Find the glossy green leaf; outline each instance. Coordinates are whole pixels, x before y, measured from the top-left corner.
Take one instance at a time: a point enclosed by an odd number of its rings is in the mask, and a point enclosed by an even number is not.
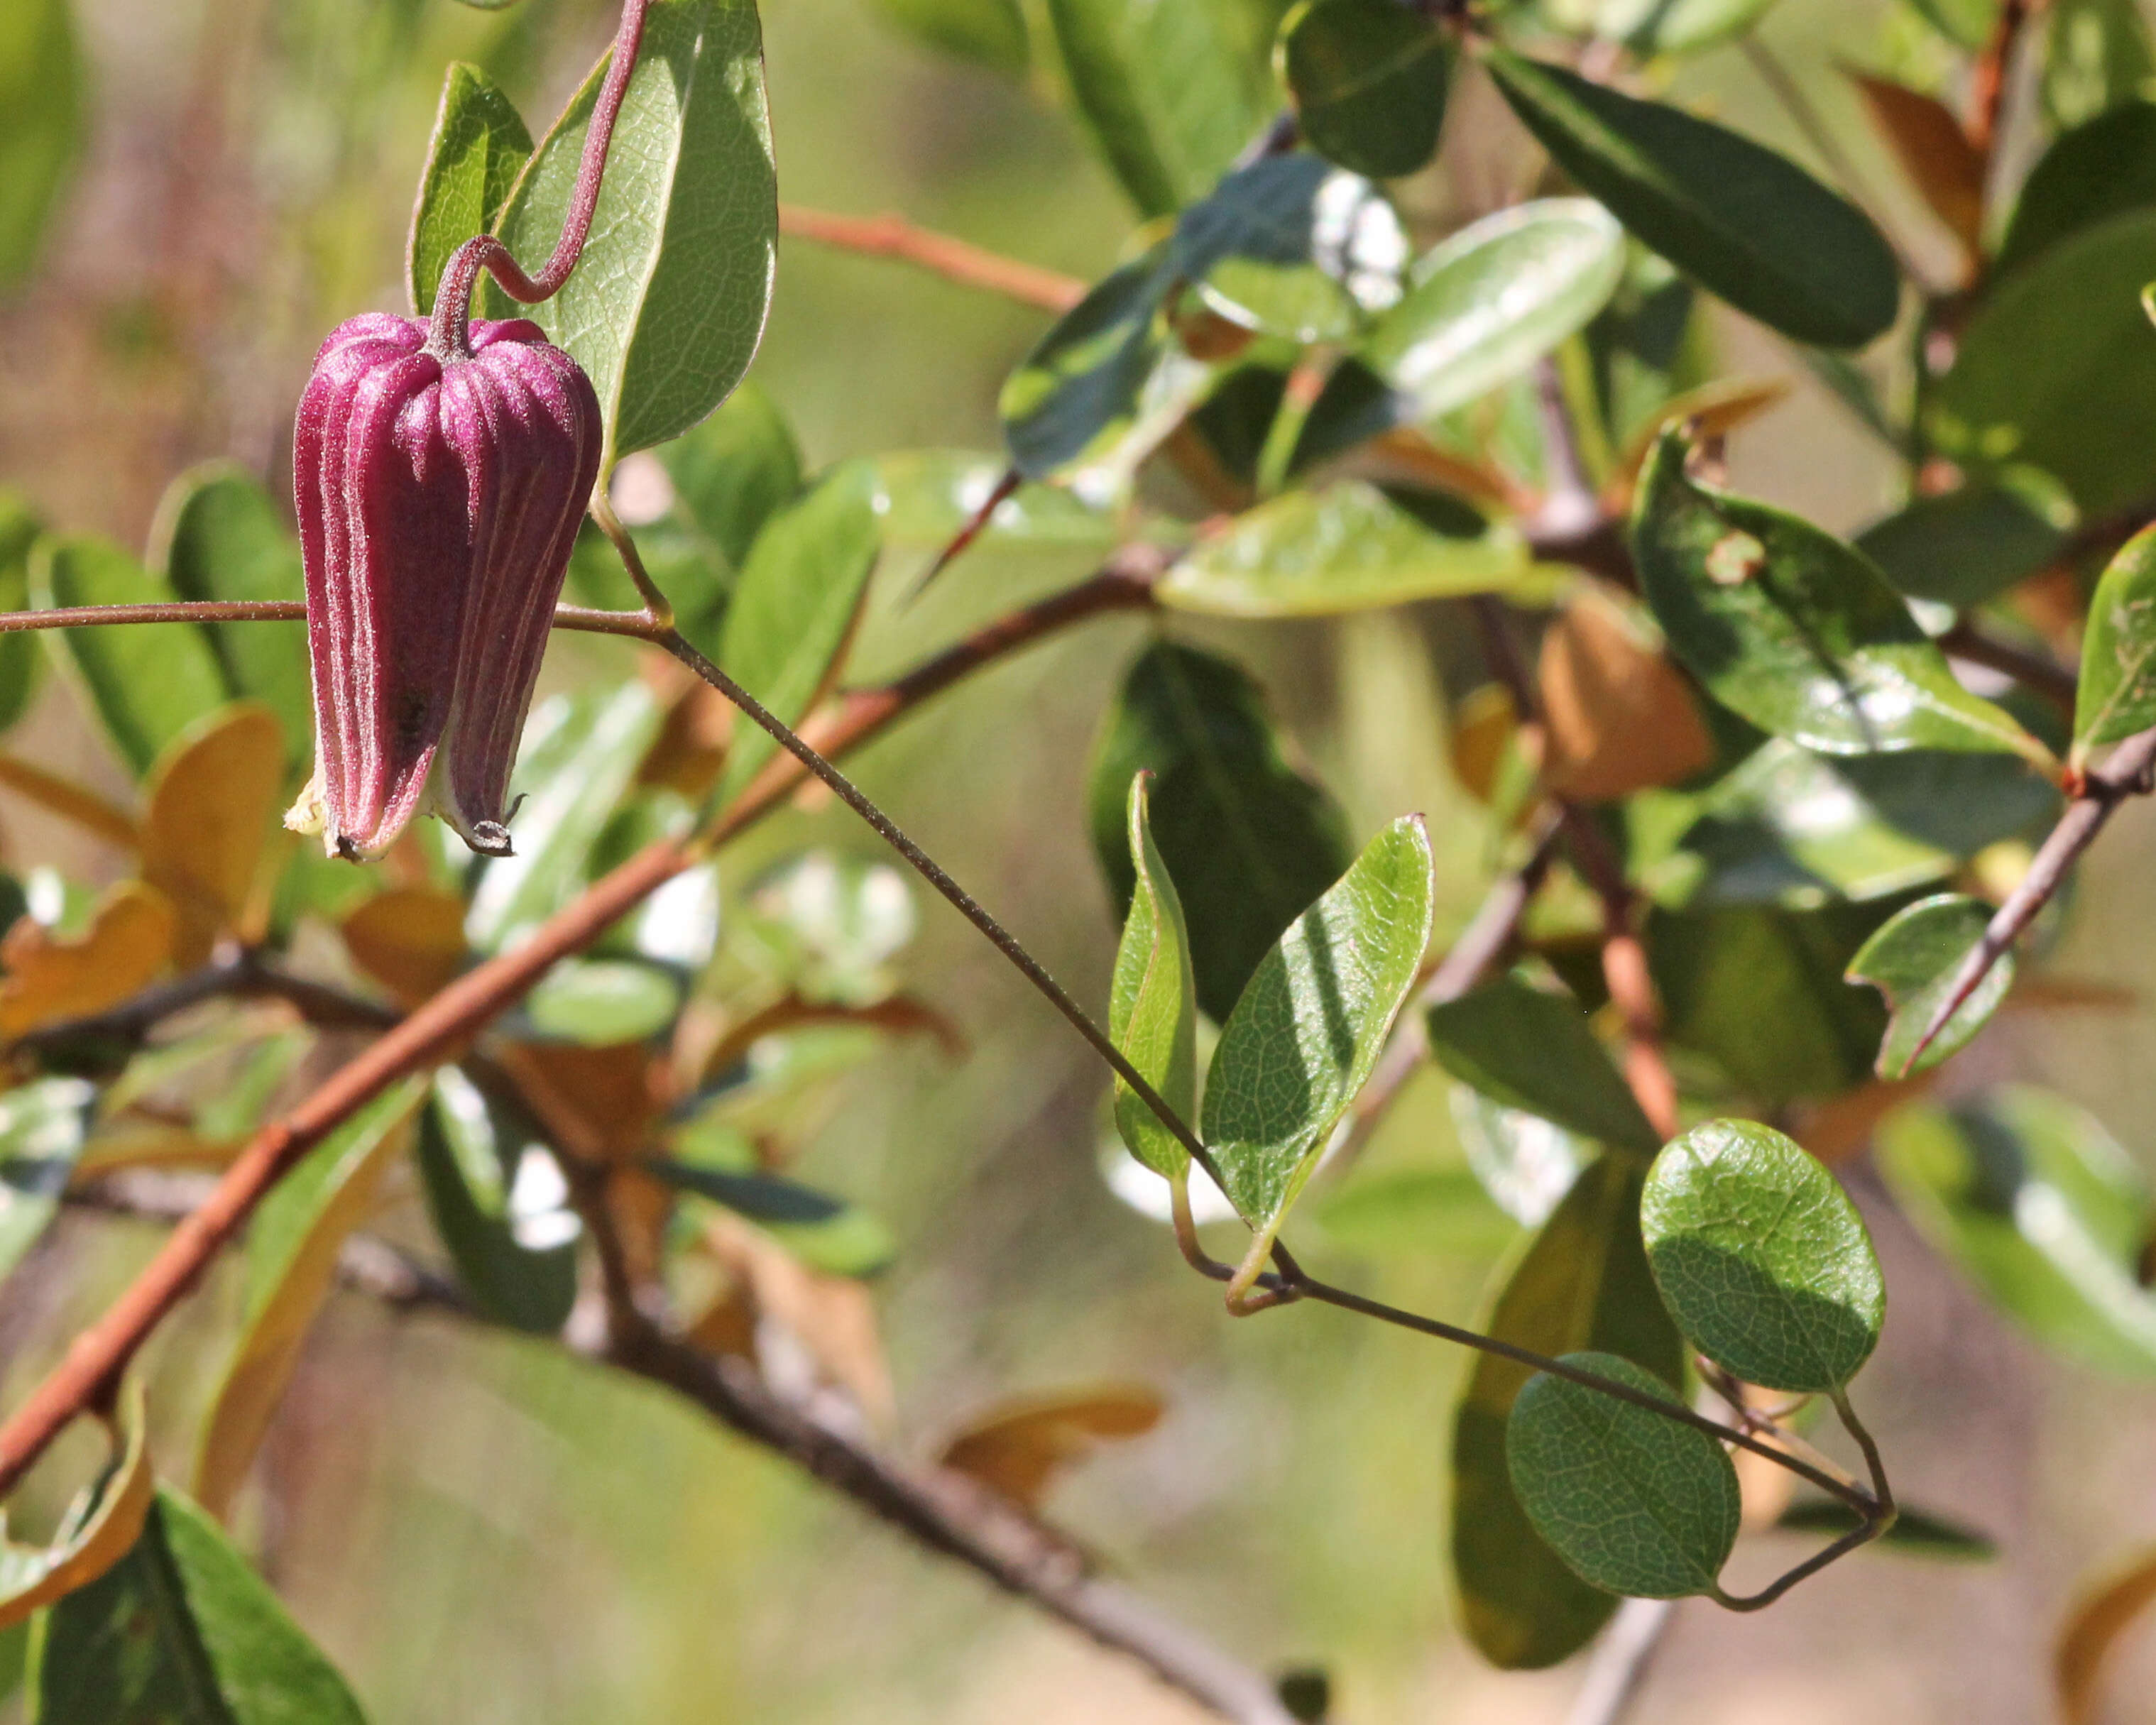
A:
[[[1968,1044],[1988,1020],[2011,988],[2015,966],[2011,952],[1999,955],[1974,992],[1955,1011],[1921,1055],[1917,1047],[1965,959],[1979,942],[1992,916],[1993,907],[1981,900],[1949,892],[1928,897],[1903,909],[1874,933],[1850,962],[1848,980],[1878,988],[1892,1013],[1875,1066],[1881,1078],[1903,1078],[1935,1065]]]
[[[73,674],[123,763],[137,777],[146,772],[165,747],[196,720],[225,701],[230,692],[206,629],[191,623],[166,623],[43,632],[49,651]],[[38,608],[124,603],[169,603],[177,596],[168,583],[149,572],[119,547],[102,539],[76,536],[41,539],[32,554],[29,588]]]
[[[2059,242],[2117,216],[2156,207],[2156,103],[2136,99],[2065,131],[2039,159],[2022,186],[1996,264],[2001,273],[2019,270]]]
[[[830,678],[851,629],[880,550],[875,476],[870,465],[856,461],[832,471],[806,496],[771,519],[748,555],[727,610],[717,659],[721,667],[783,721],[798,724]],[[779,746],[744,715],[737,714],[717,802],[722,803],[746,786]]]
[[[2123,739],[2156,723],[2156,529],[2144,528],[2126,544],[2107,566],[2091,600],[2084,636],[2074,725],[2075,753],[2078,760],[2093,747]]]
[[[613,136],[590,239],[567,285],[544,305],[513,313],[497,288],[488,290],[494,316],[529,316],[578,359],[593,382],[607,422],[608,459],[675,437],[713,411],[743,375],[761,338],[775,264],[777,228],[775,177],[763,84],[760,28],[752,0],[652,0],[639,59]],[[529,268],[547,259],[558,239],[604,67],[603,60],[570,102],[519,177],[501,223],[503,240]]]
[[[1355,172],[1380,178],[1410,175],[1427,163],[1435,151],[1445,109],[1452,56],[1449,40],[1435,20],[1391,0],[1304,0],[1282,22],[1276,52],[1276,65],[1292,100],[1305,141],[1323,157]]]
[[[1152,835],[1147,814],[1147,778],[1142,773],[1132,778],[1128,798],[1128,844],[1135,884],[1112,973],[1108,1030],[1112,1042],[1185,1122],[1191,1122],[1196,1104],[1195,989],[1188,934],[1173,882]],[[1119,1077],[1114,1086],[1116,1127],[1133,1157],[1165,1178],[1173,1178],[1184,1172],[1189,1157],[1181,1141]]]
[[[1252,974],[1286,927],[1344,870],[1352,855],[1343,814],[1323,789],[1287,764],[1258,685],[1235,665],[1195,649],[1165,642],[1150,647],[1133,665],[1107,715],[1088,773],[1091,835],[1118,916],[1127,915],[1135,884],[1127,839],[1127,798],[1132,778],[1142,769],[1153,773],[1149,814],[1155,842],[1178,891],[1188,927],[1199,1006],[1217,1022],[1224,1021]]]
[[[2053,563],[2065,552],[2076,512],[2057,484],[2035,470],[2009,470],[1994,476],[1993,483],[1973,483],[1950,492],[1920,497],[1866,529],[1853,542],[1902,593],[1967,608],[1978,606]]]
[[[663,717],[662,710],[649,688],[634,680],[611,689],[597,687],[572,696],[555,696],[537,707],[528,724],[514,787],[521,801],[510,825],[515,854],[485,862],[469,898],[465,934],[475,949],[495,951],[565,902],[584,880],[588,859],[628,787]]]
[[[55,1076],[0,1092],[0,1279],[3,1279],[37,1242],[58,1211],[59,1201],[84,1143],[95,1091],[83,1080]]]
[[[1582,1579],[1613,1594],[1674,1599],[1711,1592],[1735,1542],[1741,1508],[1735,1468],[1722,1448],[1708,1435],[1568,1380],[1538,1373],[1521,1390],[1507,1421],[1507,1455],[1514,1489],[1537,1532]],[[1667,1383],[1616,1355],[1582,1351],[1563,1360],[1681,1405]]]
[[[1875,1542],[1879,1550],[1942,1561],[1981,1563],[1993,1561],[1998,1556],[1997,1544],[1989,1536],[1947,1517],[1898,1504],[1896,1520]],[[1777,1529],[1840,1538],[1861,1525],[1855,1512],[1837,1499],[1819,1497],[1793,1503],[1774,1522]]]
[[[649,1039],[667,1029],[680,1010],[683,997],[678,983],[660,968],[625,959],[569,959],[557,963],[526,998],[521,1011],[532,1032],[542,1038],[595,1047]]]
[[[1327,1137],[1369,1076],[1419,968],[1432,919],[1432,861],[1429,839],[1419,815],[1399,819],[1373,840],[1339,881],[1289,927],[1256,969],[1223,1028],[1204,1085],[1201,1136],[1219,1162],[1228,1197],[1262,1239],[1276,1230],[1299,1194]]]
[[[151,533],[154,567],[182,598],[194,601],[294,601],[304,599],[304,573],[299,547],[276,506],[257,482],[234,467],[219,462],[182,475],[167,491]],[[257,621],[204,625],[229,687],[239,696],[263,701],[275,713],[284,730],[288,757],[296,765],[307,760],[312,747],[314,715],[305,623]]]
[[[1927,427],[1942,454],[1975,470],[2010,461],[2044,470],[2065,485],[2086,517],[2098,518],[2138,506],[2156,490],[2156,338],[2139,302],[2156,257],[2156,209],[2142,208],[2076,229],[2000,280],[1959,335],[1955,364],[1928,395]]]
[[[161,1488],[139,1541],[126,1558],[96,1581],[62,1599],[39,1617],[33,1633],[27,1681],[33,1725],[364,1725],[364,1715],[344,1681],[209,1517],[176,1491]]]
[[[1500,1104],[1542,1117],[1578,1135],[1652,1156],[1661,1143],[1575,1002],[1508,976],[1429,1009],[1425,1016],[1432,1055],[1447,1070]]]
[[[1006,470],[1005,459],[964,450],[937,449],[889,452],[871,458],[886,506],[880,520],[886,545],[893,550],[940,552],[968,526],[996,490]],[[1116,542],[1114,517],[1087,507],[1065,490],[1029,482],[996,506],[977,543],[1010,550],[1105,549]]]
[[[1047,12],[1073,95],[1096,145],[1142,215],[1166,215],[1202,197],[1269,120],[1271,95],[1256,10],[1229,0],[1181,0],[1171,6],[1143,0],[1048,0]]]
[[[1024,74],[1029,62],[1029,44],[1026,19],[1017,0],[875,0],[878,9],[900,28],[933,47],[1014,77]]]
[[[1598,1153],[1596,1146],[1542,1116],[1500,1104],[1468,1084],[1454,1083],[1449,1098],[1455,1131],[1474,1177],[1499,1209],[1525,1226],[1538,1227],[1548,1218]]]
[[[415,204],[408,246],[408,287],[413,313],[423,317],[431,313],[443,270],[456,249],[468,239],[495,230],[515,182],[533,151],[533,139],[511,100],[480,67],[459,62],[449,67]]]
[[[775,402],[753,382],[743,382],[709,418],[656,451],[675,487],[676,509],[737,568],[747,561],[757,536],[770,518],[797,495],[803,482],[801,456],[792,432]]]
[[[1183,609],[1250,619],[1320,615],[1502,588],[1524,578],[1533,564],[1525,537],[1509,524],[1486,526],[1470,511],[1462,511],[1470,531],[1458,535],[1438,531],[1377,487],[1360,480],[1343,480],[1317,491],[1297,487],[1246,512],[1200,542],[1173,566],[1155,590],[1163,603]]]
[[[566,1322],[576,1296],[577,1228],[573,1214],[562,1208],[556,1192],[520,1178],[526,1163],[546,1155],[528,1130],[480,1094],[455,1068],[437,1075],[434,1096],[420,1118],[415,1157],[434,1230],[450,1257],[459,1285],[481,1311],[495,1321],[536,1334],[553,1334]]]
[[[69,0],[13,0],[0,23],[0,290],[23,279],[35,261],[60,188],[81,142],[85,80],[71,23]]]
[[[1790,1392],[1826,1393],[1845,1386],[1869,1358],[1878,1340],[1887,1304],[1883,1279],[1862,1219],[1832,1173],[1794,1141],[1767,1127],[1745,1121],[1715,1120],[1693,1127],[1664,1147],[1649,1173],[1640,1212],[1643,1240],[1661,1298],[1682,1332],[1706,1355],[1746,1383]]]
[[[1306,1206],[1301,1214],[1306,1219],[1313,1212],[1327,1238],[1347,1250],[1374,1254],[1409,1255],[1424,1262],[1435,1256],[1491,1254],[1517,1237],[1519,1224],[1491,1200],[1475,1172],[1466,1168],[1415,1168],[1358,1175],[1351,1183]]]
[[[2130,103],[2146,94],[2156,69],[2156,53],[2135,0],[2059,0],[2046,8],[2044,49],[2037,91],[2045,119],[2054,131],[2064,131],[2094,120],[2120,104]]]
[[[1476,1354],[1454,1430],[1451,1556],[1463,1628],[1480,1653],[1504,1669],[1541,1668],[1564,1660],[1593,1638],[1614,1609],[1612,1599],[1580,1580],[1539,1538],[1514,1493],[1505,1456],[1507,1419],[1531,1369],[1494,1355]],[[1561,1355],[1585,1348],[1620,1355],[1666,1382],[1678,1382],[1686,1367],[1684,1347],[1656,1293],[1641,1244],[1638,1220],[1642,1173],[1630,1158],[1611,1156],[1590,1164],[1512,1266],[1481,1330],[1544,1355]]]
[[[1960,1267],[1994,1302],[2044,1346],[2099,1370],[2135,1378],[2156,1378],[2156,1301],[2134,1273],[2150,1229],[2151,1209],[2146,1182],[2128,1155],[2093,1117],[2061,1097],[2038,1090],[2009,1086],[1951,1110],[1927,1102],[1907,1104],[1881,1122],[1874,1144],[1878,1163],[1901,1206],[1932,1245]]]
[[[0,488],[0,612],[30,608],[29,567],[32,551],[40,532],[40,524],[26,500],[12,490]],[[0,634],[0,732],[4,732],[24,715],[36,695],[44,660],[33,632],[22,631]]]
[[[1790,162],[1725,128],[1657,102],[1643,100],[1503,49],[1492,49],[1483,62],[1512,109],[1571,177],[1610,209],[1637,237],[1732,305],[1796,340],[1831,347],[1859,347],[1886,331],[1897,316],[1900,283],[1892,254],[1866,216]]]
[[[1842,542],[1792,514],[1697,483],[1686,474],[1686,441],[1674,430],[1661,437],[1640,478],[1631,540],[1644,589],[1674,653],[1721,703],[1763,729],[1829,754],[1851,754],[1917,748],[2027,752],[2041,749],[2008,711],[1965,691],[1877,569]]]

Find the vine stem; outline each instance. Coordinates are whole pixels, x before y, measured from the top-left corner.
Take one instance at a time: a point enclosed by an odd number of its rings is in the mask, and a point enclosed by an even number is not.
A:
[[[918,226],[892,213],[872,217],[847,216],[781,203],[778,213],[780,234],[856,254],[896,259],[916,265],[955,283],[995,293],[1023,304],[1060,315],[1077,305],[1088,290],[1081,280],[993,253],[965,241]]]
[[[0,634],[68,628],[184,623],[305,621],[304,601],[186,601],[73,607],[0,613]],[[556,606],[552,627],[562,629],[649,638],[650,619],[646,614],[564,604]]]

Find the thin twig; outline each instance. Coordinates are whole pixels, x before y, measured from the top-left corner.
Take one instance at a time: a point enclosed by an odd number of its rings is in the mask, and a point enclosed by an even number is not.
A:
[[[2028,0],[2003,0],[1991,36],[1971,68],[1969,81],[1969,110],[1964,130],[1973,147],[1989,162],[1996,148],[2015,49],[2030,9]]]
[[[782,203],[779,208],[780,234],[844,250],[908,262],[960,285],[988,290],[1055,313],[1065,312],[1084,298],[1087,284],[1074,277],[997,254],[962,240],[917,226],[893,213],[866,218],[837,214]]]
[[[152,603],[82,606],[0,613],[0,634],[64,628],[182,623],[305,621],[305,608],[303,601],[173,601]],[[566,604],[556,606],[553,627],[574,631],[616,634],[649,639],[652,627],[650,619],[643,613],[611,611]]]
[[[2048,653],[1999,639],[1964,615],[1937,639],[1939,648],[1950,656],[2005,674],[2040,694],[2071,718],[2078,696],[2078,677],[2075,669],[2061,665]]]
[[[1597,1642],[1581,1686],[1566,1717],[1566,1725],[1617,1725],[1623,1719],[1672,1622],[1676,1600],[1633,1598],[1623,1601]]]

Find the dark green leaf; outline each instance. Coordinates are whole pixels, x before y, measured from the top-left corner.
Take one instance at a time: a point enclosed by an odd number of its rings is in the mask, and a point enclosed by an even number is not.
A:
[[[1410,815],[1380,832],[1337,884],[1293,922],[1260,964],[1222,1029],[1204,1086],[1202,1137],[1218,1160],[1228,1195],[1262,1240],[1276,1231],[1299,1194],[1327,1137],[1369,1076],[1419,968],[1432,918],[1432,859],[1421,817]]]
[[[454,1068],[437,1076],[435,1096],[421,1117],[416,1158],[434,1226],[454,1267],[459,1284],[486,1316],[521,1330],[545,1335],[557,1332],[567,1320],[576,1295],[576,1229],[573,1216],[554,1204],[531,1202],[517,1188],[526,1159],[545,1154],[529,1131],[484,1097]]]
[[[164,747],[196,720],[224,701],[230,692],[206,630],[192,623],[168,623],[45,631],[48,649],[74,675],[124,765],[138,777],[146,773]],[[40,540],[32,557],[29,585],[38,608],[121,603],[169,603],[177,597],[169,584],[144,569],[131,555],[106,540],[80,536]]]
[[[1741,1508],[1735,1468],[1721,1446],[1708,1435],[1568,1380],[1538,1373],[1520,1390],[1507,1425],[1507,1455],[1513,1486],[1536,1530],[1582,1579],[1611,1593],[1672,1599],[1711,1592],[1736,1539]],[[1616,1355],[1582,1351],[1563,1360],[1681,1405],[1667,1384]]]
[[[1305,140],[1322,156],[1353,172],[1378,178],[1414,173],[1435,154],[1443,119],[1452,62],[1449,39],[1433,19],[1394,0],[1305,0],[1282,23],[1276,55],[1279,72],[1291,95]]]
[[[624,959],[567,959],[557,963],[526,998],[521,1011],[532,1032],[540,1037],[589,1046],[603,1046],[654,1038],[670,1026],[682,1004],[678,983],[661,968]]]
[[[1784,1391],[1824,1394],[1844,1387],[1871,1355],[1884,1317],[1887,1292],[1863,1220],[1835,1177],[1815,1158],[1786,1136],[1754,1122],[1717,1119],[1693,1127],[1662,1149],[1649,1173],[1640,1212],[1643,1239],[1658,1289],[1680,1329],[1703,1353],[1745,1382]]]
[[[2046,8],[2046,39],[2037,90],[2046,120],[2052,129],[2062,131],[2094,120],[2118,105],[2132,102],[2146,92],[2156,65],[2148,32],[2134,0],[2059,0]]]
[[[2031,170],[2021,190],[1996,264],[2001,272],[2020,270],[2056,243],[2119,215],[2156,206],[2156,104],[2137,99],[2059,136]]]
[[[1113,1043],[1184,1122],[1191,1121],[1196,1102],[1195,988],[1188,931],[1174,885],[1152,836],[1147,814],[1147,778],[1142,773],[1132,778],[1128,798],[1128,844],[1135,886],[1118,947],[1112,976],[1108,1031]],[[1115,1083],[1114,1115],[1119,1132],[1133,1157],[1171,1180],[1183,1173],[1189,1158],[1183,1144],[1120,1077]]]
[[[192,601],[292,601],[304,598],[304,576],[300,548],[268,495],[252,478],[227,464],[215,464],[182,475],[167,490],[151,531],[153,563],[179,597]],[[288,757],[297,765],[307,759],[313,739],[314,712],[304,623],[254,622],[205,624],[207,634],[234,693],[264,702],[276,714],[284,730]]]
[[[1906,1555],[1947,1561],[1984,1563],[1997,1558],[1996,1543],[1989,1536],[1943,1517],[1900,1505],[1895,1522],[1875,1542],[1880,1548]],[[1836,1499],[1821,1498],[1793,1503],[1774,1524],[1781,1530],[1840,1537],[1856,1530],[1861,1523],[1854,1511]]]
[[[1268,121],[1271,94],[1255,8],[1226,0],[1184,0],[1163,6],[1143,0],[1048,0],[1048,14],[1076,104],[1097,146],[1143,215],[1166,215],[1202,197]]]
[[[753,382],[743,382],[708,419],[656,451],[675,486],[677,510],[737,569],[747,561],[757,536],[771,517],[796,496],[802,482],[801,457],[792,433],[775,402]]]
[[[852,462],[829,474],[809,494],[770,520],[749,554],[727,608],[718,660],[721,668],[788,725],[798,723],[827,684],[853,625],[880,549],[874,471],[866,462]],[[737,715],[717,802],[722,803],[745,787],[779,746],[744,715]]]
[[[664,1157],[646,1158],[641,1166],[667,1185],[709,1200],[759,1224],[795,1257],[827,1274],[858,1277],[870,1276],[888,1266],[896,1254],[896,1245],[885,1224],[868,1211],[791,1180],[751,1168],[735,1169]]]
[[[33,1629],[28,1681],[36,1725],[363,1725],[363,1715],[346,1683],[211,1520],[185,1497],[162,1488],[136,1548],[119,1565],[41,1614]]]
[[[11,490],[0,489],[0,612],[30,608],[29,562],[41,526],[25,499]],[[36,693],[44,660],[33,631],[0,634],[0,732],[13,726],[28,710]]]
[[[90,1084],[76,1078],[49,1078],[0,1093],[0,1279],[4,1279],[36,1242],[53,1219],[83,1145],[95,1092]]]
[[[27,275],[35,260],[49,214],[81,138],[85,74],[72,28],[69,0],[13,0],[0,23],[0,290],[10,287]]]
[[[1501,1104],[1541,1116],[1580,1136],[1652,1156],[1661,1142],[1573,1000],[1505,977],[1430,1009],[1425,1017],[1433,1054],[1445,1069]]]
[[[1128,851],[1126,800],[1131,779],[1140,769],[1153,772],[1151,824],[1160,853],[1176,884],[1188,923],[1199,1004],[1216,1023],[1225,1019],[1255,969],[1289,923],[1343,871],[1351,856],[1343,814],[1322,788],[1288,766],[1257,685],[1235,665],[1193,649],[1163,642],[1149,649],[1132,666],[1106,717],[1090,766],[1088,799],[1092,839],[1118,916],[1127,915],[1135,882]]]
[[[932,46],[1014,77],[1024,74],[1030,57],[1026,20],[1016,0],[875,0],[880,10],[901,28]]]
[[[494,316],[529,316],[578,359],[593,382],[607,422],[608,459],[675,437],[713,411],[745,372],[762,335],[774,267],[777,234],[775,180],[763,85],[760,28],[752,0],[652,0],[639,58],[613,137],[590,239],[567,285],[544,305],[513,313],[499,290],[488,290]],[[529,267],[547,258],[558,239],[604,68],[603,61],[564,110],[519,177],[501,220],[501,237]]]
[[[1579,1579],[1538,1537],[1513,1491],[1505,1458],[1507,1419],[1530,1368],[1491,1354],[1477,1354],[1458,1412],[1454,1436],[1451,1554],[1464,1629],[1478,1651],[1502,1669],[1539,1668],[1557,1663],[1584,1645],[1608,1619],[1614,1602]],[[1679,1381],[1685,1366],[1684,1346],[1656,1294],[1640,1240],[1638,1219],[1642,1173],[1629,1158],[1605,1157],[1588,1167],[1512,1270],[1481,1329],[1494,1337],[1548,1356],[1589,1348],[1620,1355],[1667,1382]]]
[[[1674,430],[1661,438],[1641,477],[1631,538],[1645,591],[1674,653],[1724,706],[1763,728],[1829,754],[1851,754],[1917,748],[2041,753],[2041,747],[2006,711],[1965,691],[1877,569],[1840,540],[1789,513],[1702,485],[1686,475],[1686,441]]]
[[[2007,470],[1994,476],[1992,483],[1973,483],[1951,492],[1920,497],[1865,530],[1853,542],[1902,593],[1967,608],[1979,605],[2056,561],[2066,547],[2076,511],[2056,483],[2035,470]]]
[[[1958,1264],[1992,1301],[2047,1348],[2100,1370],[2136,1378],[2156,1378],[2156,1302],[2134,1273],[2152,1221],[2147,1185],[2132,1160],[2097,1121],[2069,1101],[2042,1091],[2010,1086],[1952,1110],[1926,1103],[1907,1104],[1882,1122],[1875,1142],[1879,1164],[1901,1205],[1935,1248]]]
[[[533,151],[531,136],[511,101],[480,67],[459,62],[449,66],[414,208],[408,248],[408,285],[413,311],[422,317],[430,314],[444,269],[456,249],[469,239],[495,229],[517,177]]]
[[[2090,602],[2083,643],[2074,726],[2076,760],[2082,759],[2092,747],[2122,740],[2156,723],[2156,528],[2144,528],[2124,546],[2106,569]]]
[[[1728,303],[1794,339],[1830,347],[1859,347],[1887,331],[1896,317],[1900,286],[1893,256],[1865,215],[1785,158],[1729,131],[1659,103],[1636,99],[1504,49],[1492,49],[1484,62],[1514,110],[1572,178],[1608,206],[1634,234]]]
[[[1892,1013],[1875,1066],[1881,1078],[1904,1078],[1937,1065],[1972,1040],[2005,996],[2014,979],[2015,964],[2011,952],[1999,955],[1974,992],[1955,1011],[1920,1055],[1917,1047],[1965,959],[1979,942],[1993,915],[1992,906],[1964,895],[1939,894],[1906,907],[1875,932],[1849,963],[1848,980],[1878,988]]]

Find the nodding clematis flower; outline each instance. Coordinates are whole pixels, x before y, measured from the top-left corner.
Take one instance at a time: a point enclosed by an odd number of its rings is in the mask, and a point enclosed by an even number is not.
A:
[[[321,834],[328,854],[360,861],[381,855],[416,814],[439,814],[479,853],[507,854],[507,785],[577,531],[597,476],[603,436],[600,408],[585,373],[529,321],[428,322],[372,313],[344,323],[324,342],[298,410],[295,441],[295,500],[302,544],[317,731],[316,773],[285,821],[296,830]]]

